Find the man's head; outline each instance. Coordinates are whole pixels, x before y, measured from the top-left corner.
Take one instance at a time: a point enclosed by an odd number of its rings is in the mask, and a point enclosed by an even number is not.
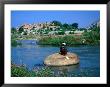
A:
[[[60,54],[62,55],[66,55],[67,54],[66,43],[62,43],[62,46],[60,48]]]
[[[66,43],[62,43],[62,45],[66,46]]]

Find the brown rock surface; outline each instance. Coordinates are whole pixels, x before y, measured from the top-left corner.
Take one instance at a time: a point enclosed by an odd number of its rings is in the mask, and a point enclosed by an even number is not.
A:
[[[69,51],[66,55],[62,55],[58,53],[53,53],[55,54],[50,55],[44,60],[44,64],[48,65],[49,66],[57,66],[70,65],[79,63],[79,59],[77,55],[74,53],[70,53]]]

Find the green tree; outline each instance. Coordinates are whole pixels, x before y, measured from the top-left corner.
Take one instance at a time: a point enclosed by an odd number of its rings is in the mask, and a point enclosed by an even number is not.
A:
[[[11,33],[15,33],[16,32],[16,28],[12,27],[11,29]]]
[[[65,23],[65,25],[64,23],[62,27],[64,30],[68,30],[73,31],[73,29],[72,25]]]
[[[62,30],[58,32],[58,35],[64,35],[65,34],[64,30]]]
[[[67,29],[69,28],[69,26],[66,22],[64,25],[63,23],[63,27]]]
[[[73,23],[72,26],[73,28],[78,29],[78,23]]]
[[[19,29],[19,31],[20,33],[24,31],[23,27],[22,25]]]
[[[89,44],[100,44],[100,27],[94,27],[96,28],[92,28],[90,32],[85,31],[83,35],[85,40],[87,41],[84,43]]]
[[[61,22],[55,20],[51,22],[54,23],[55,26],[62,26]]]

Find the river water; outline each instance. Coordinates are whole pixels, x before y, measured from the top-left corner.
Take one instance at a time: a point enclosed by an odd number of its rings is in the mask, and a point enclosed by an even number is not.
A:
[[[52,68],[57,75],[59,71],[61,73],[62,72],[66,73],[68,77],[72,76],[81,77],[99,77],[100,75],[100,47],[98,46],[88,46],[80,45],[82,46],[68,47],[67,47],[69,52],[71,52],[75,53],[79,56],[80,60],[80,63],[76,65],[67,66],[57,67],[52,67]],[[13,62],[18,65],[24,64],[29,70],[35,69],[37,67],[41,68],[46,66],[43,63],[44,60],[47,56],[57,52],[59,52],[59,47],[51,46],[42,46],[37,44],[35,40],[21,40],[22,45],[21,46],[13,47],[11,49],[11,57]]]

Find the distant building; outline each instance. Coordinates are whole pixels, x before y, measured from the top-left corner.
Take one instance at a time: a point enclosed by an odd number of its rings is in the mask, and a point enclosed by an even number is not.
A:
[[[49,26],[49,30],[50,29],[53,31],[61,27],[59,26]]]
[[[56,34],[55,31],[51,31],[47,34],[50,35],[55,35]]]
[[[25,24],[21,27],[25,30],[30,30],[34,27],[30,24]]]
[[[75,32],[74,30],[74,35],[82,35],[84,33],[84,29],[83,31],[76,30]]]

